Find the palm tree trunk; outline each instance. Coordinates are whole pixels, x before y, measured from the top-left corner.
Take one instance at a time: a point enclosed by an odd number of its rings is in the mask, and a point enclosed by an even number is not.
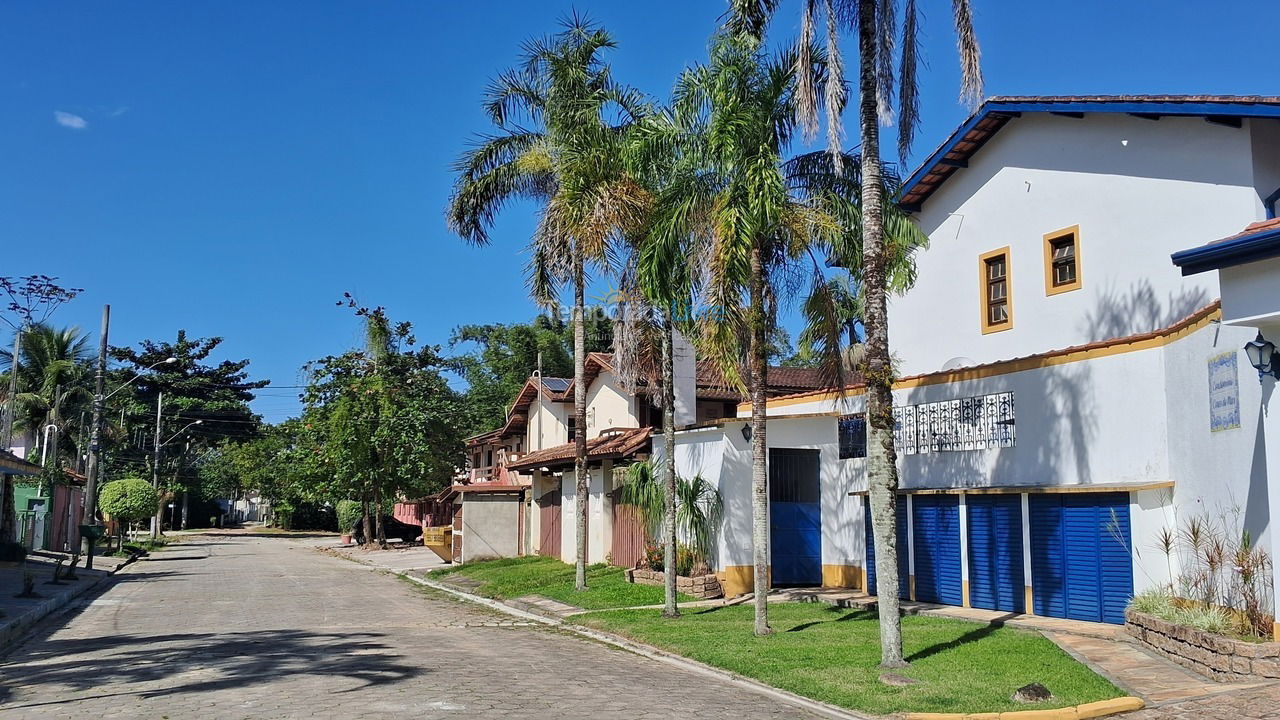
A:
[[[587,465],[586,420],[585,339],[585,290],[584,261],[580,244],[575,239],[573,250],[574,299],[573,314],[574,349],[575,459],[576,499],[575,507],[576,535],[575,589],[581,591],[586,589],[587,539],[590,481]]]
[[[762,636],[772,633],[767,616],[767,595],[769,588],[768,503],[766,424],[766,397],[767,367],[766,358],[767,336],[764,304],[765,284],[763,261],[759,244],[754,242],[751,257],[752,276],[750,294],[749,390],[751,398],[752,456],[752,531],[753,536],[755,635]]]
[[[892,398],[892,373],[888,336],[886,264],[883,221],[883,201],[879,144],[876,81],[877,53],[876,0],[860,0],[858,27],[860,58],[859,84],[860,98],[859,118],[862,143],[862,229],[863,235],[866,350],[865,371],[868,430],[867,477],[877,572],[876,590],[882,653],[881,667],[900,667],[904,665],[899,607],[899,579],[901,570],[897,563],[896,493],[898,482],[893,435]]]
[[[679,615],[676,597],[677,577],[676,566],[677,562],[676,509],[675,412],[673,326],[670,310],[664,313],[661,345],[662,365],[662,388],[664,455],[664,519],[665,545],[664,550],[665,592],[664,617],[675,617]]]

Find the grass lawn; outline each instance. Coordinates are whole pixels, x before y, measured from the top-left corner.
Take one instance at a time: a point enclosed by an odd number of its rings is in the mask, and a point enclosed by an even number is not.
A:
[[[574,591],[574,566],[553,558],[532,556],[476,562],[432,571],[429,576],[438,578],[455,574],[484,582],[477,590],[481,595],[501,599],[510,599],[528,595],[539,595],[587,609],[600,609],[659,604],[663,603],[663,588],[629,583],[625,580],[622,569],[602,564],[589,566],[587,572],[588,590],[581,592]],[[680,595],[679,600],[683,602],[692,601],[692,597]]]
[[[663,619],[656,611],[622,610],[594,613],[576,618],[583,625],[620,634],[820,701],[875,714],[902,712],[990,712],[1061,707],[1122,696],[1122,692],[1037,633],[940,618],[909,616],[903,619],[904,651],[911,665],[897,672],[920,683],[898,688],[879,683],[879,630],[875,612],[843,609],[813,602],[770,605],[770,622],[776,633],[765,638],[754,638],[752,605],[687,609],[678,620]],[[1043,704],[1021,705],[1009,700],[1015,689],[1036,681],[1049,688],[1055,699]]]

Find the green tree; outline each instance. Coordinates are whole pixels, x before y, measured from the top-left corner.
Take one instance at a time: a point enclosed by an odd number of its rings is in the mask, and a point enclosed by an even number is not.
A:
[[[449,226],[471,244],[486,245],[495,216],[513,198],[531,199],[543,207],[531,245],[530,286],[537,301],[550,306],[562,284],[573,287],[574,366],[576,434],[576,589],[586,589],[586,525],[589,485],[586,462],[585,295],[587,264],[608,265],[610,240],[643,200],[643,193],[627,176],[623,163],[626,126],[646,111],[638,93],[615,82],[600,53],[615,46],[609,33],[575,17],[556,36],[528,41],[520,68],[500,74],[490,89],[487,107],[498,134],[485,137],[456,164],[459,175],[447,214]]]
[[[858,124],[860,144],[862,239],[858,281],[861,285],[866,342],[863,371],[867,387],[868,448],[867,473],[876,556],[883,667],[904,665],[897,588],[899,572],[896,556],[896,454],[893,442],[892,393],[893,374],[886,303],[893,286],[891,269],[895,252],[890,241],[894,210],[886,192],[880,146],[880,125],[891,120],[895,95],[898,103],[898,156],[905,161],[919,123],[918,52],[919,11],[916,0],[907,0],[901,18],[894,0],[807,0],[803,10],[801,47],[807,49],[818,18],[825,15],[826,45],[834,80],[841,74],[840,30],[850,31],[858,42]],[[961,98],[975,104],[982,96],[980,54],[969,0],[951,0],[961,67]],[[731,0],[730,25],[739,33],[761,38],[779,0]],[[843,113],[846,95],[827,84],[826,116],[829,153],[838,175],[841,171]],[[812,135],[819,129],[818,91],[812,73],[803,72],[804,56],[798,57],[801,124]]]
[[[92,354],[87,336],[74,327],[57,329],[44,322],[27,327],[22,333],[21,360],[19,364],[16,427],[31,434],[36,442],[35,450],[46,456],[50,464],[57,465],[58,450],[75,450],[75,434],[79,427],[79,412],[87,411],[92,399]],[[13,365],[11,351],[0,350],[0,366],[11,372]],[[45,448],[46,428],[51,426],[53,431],[48,434],[49,449]]]
[[[99,506],[103,512],[118,523],[121,542],[123,542],[126,526],[150,516],[155,512],[160,499],[159,493],[148,481],[138,478],[125,478],[105,484],[99,493]]]

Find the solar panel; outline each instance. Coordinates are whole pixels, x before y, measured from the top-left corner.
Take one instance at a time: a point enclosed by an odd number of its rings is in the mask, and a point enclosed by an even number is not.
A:
[[[548,377],[543,379],[543,383],[546,388],[554,392],[563,392],[567,390],[572,382],[569,379]]]

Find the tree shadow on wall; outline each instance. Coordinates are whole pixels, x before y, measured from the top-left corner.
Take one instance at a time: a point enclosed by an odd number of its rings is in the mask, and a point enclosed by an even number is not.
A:
[[[1145,278],[1131,284],[1127,290],[1111,287],[1102,290],[1093,309],[1085,314],[1079,333],[1092,342],[1125,337],[1169,327],[1209,304],[1211,299],[1207,291],[1197,287],[1185,287],[1161,300],[1150,281]]]

